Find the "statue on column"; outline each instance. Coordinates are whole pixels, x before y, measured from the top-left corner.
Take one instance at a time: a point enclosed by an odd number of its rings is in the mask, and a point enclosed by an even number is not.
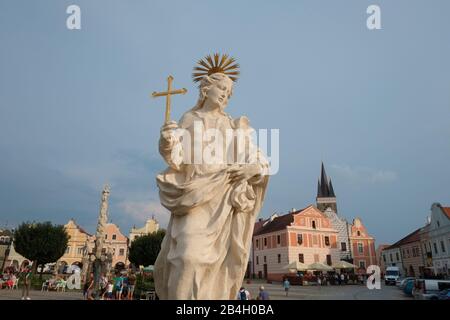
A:
[[[170,91],[171,78],[169,81],[169,91],[162,93],[154,93],[153,96],[167,96],[168,102],[166,106],[166,122],[161,129],[159,148],[160,153],[168,165],[167,169],[156,177],[161,204],[171,212],[168,228],[155,264],[154,272],[156,293],[160,299],[235,299],[242,284],[247,266],[255,220],[262,206],[268,182],[269,164],[264,155],[251,139],[252,129],[246,116],[234,119],[225,112],[239,74],[238,65],[232,57],[216,54],[199,61],[199,65],[194,68],[193,80],[199,83],[199,97],[195,106],[184,114],[178,123],[169,119],[170,113],[170,94],[182,93],[181,90]],[[233,145],[218,145],[206,160],[205,154],[211,146],[211,142],[197,139],[199,129],[202,138],[204,132],[214,132],[216,142],[219,137],[226,137],[231,131]],[[238,137],[243,138],[245,148],[239,148],[241,141]],[[194,158],[199,154],[204,157],[199,160]],[[183,132],[182,140],[177,132]]]
[[[87,280],[87,276],[90,268],[90,261],[89,257],[90,255],[88,243],[88,240],[86,240],[84,245],[83,248],[82,266],[81,277],[82,277],[81,280],[84,284]]]
[[[90,256],[90,260],[92,264],[88,271],[90,275],[90,270],[91,268],[94,275],[94,295],[97,299],[99,297],[100,285],[101,276],[109,271],[107,269],[109,260],[104,247],[105,238],[106,232],[106,228],[108,217],[108,200],[110,192],[109,186],[106,185],[102,192],[101,204],[96,233],[95,245],[93,251],[93,252]]]

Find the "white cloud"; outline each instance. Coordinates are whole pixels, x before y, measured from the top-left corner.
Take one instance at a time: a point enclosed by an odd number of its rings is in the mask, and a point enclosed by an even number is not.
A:
[[[134,222],[143,224],[146,220],[150,218],[154,215],[156,219],[159,223],[162,228],[166,228],[170,217],[170,212],[161,205],[159,201],[153,200],[124,200],[117,205],[123,210],[123,214],[125,215]]]
[[[334,172],[338,175],[344,178],[353,182],[362,183],[360,182],[369,183],[387,183],[392,182],[397,180],[398,176],[396,172],[389,170],[378,169],[366,167],[359,166],[355,167],[351,167],[347,165],[334,165],[330,166]]]

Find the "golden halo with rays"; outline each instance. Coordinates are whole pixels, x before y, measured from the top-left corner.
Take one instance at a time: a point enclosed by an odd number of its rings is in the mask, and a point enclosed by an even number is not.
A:
[[[212,58],[210,54],[203,59],[198,61],[198,66],[194,67],[192,76],[194,83],[201,81],[204,76],[209,75],[216,73],[222,73],[226,75],[234,82],[236,82],[240,73],[239,70],[239,65],[234,58],[229,56],[228,54],[223,54],[221,58],[219,53],[215,53]]]

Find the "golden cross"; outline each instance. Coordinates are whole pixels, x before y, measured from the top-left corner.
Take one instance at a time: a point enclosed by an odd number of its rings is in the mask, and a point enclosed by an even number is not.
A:
[[[163,92],[154,92],[152,93],[152,97],[154,98],[162,96],[166,96],[166,106],[165,119],[165,123],[168,123],[170,120],[170,104],[171,100],[170,99],[171,95],[182,94],[183,94],[187,93],[187,89],[183,88],[178,90],[172,90],[172,82],[174,78],[170,75],[167,79],[168,83],[168,86],[167,91]]]

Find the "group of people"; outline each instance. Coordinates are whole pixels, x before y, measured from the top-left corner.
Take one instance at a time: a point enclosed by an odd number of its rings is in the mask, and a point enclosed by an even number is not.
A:
[[[241,287],[239,291],[237,296],[237,300],[250,300],[252,299],[251,295],[249,291],[243,287]],[[269,293],[265,290],[264,286],[260,286],[258,296],[255,298],[258,300],[270,300],[269,295]]]
[[[0,277],[0,289],[11,289],[18,288],[18,282],[22,287],[22,300],[30,300],[29,293],[30,288],[31,284],[31,278],[32,270],[31,266],[27,260],[21,267],[18,272],[13,266],[5,268],[3,273]]]
[[[336,285],[342,285],[347,284],[351,281],[356,284],[357,283],[363,284],[365,280],[363,275],[357,274],[349,274],[342,272],[343,273],[325,274],[321,273],[314,275],[310,274],[302,275],[303,280],[315,282],[319,285],[327,285],[331,284]],[[249,291],[242,286],[239,291],[237,296],[237,300],[252,300],[251,295]],[[269,293],[265,290],[264,286],[260,286],[258,295],[256,299],[259,300],[269,300]],[[291,284],[288,278],[284,278],[282,282],[282,286],[285,292],[286,298],[289,294],[289,291]]]
[[[5,268],[3,275],[0,276],[0,289],[6,288],[8,289],[12,289],[17,280],[17,278],[16,273],[13,268]]]
[[[42,289],[46,289],[47,291],[52,290],[57,290],[60,288],[65,288],[66,284],[66,280],[58,276],[55,276],[45,281],[43,286]]]
[[[91,273],[90,277],[86,280],[84,286],[83,295],[85,300],[93,300],[98,298],[102,300],[133,300],[133,298],[136,282],[136,274],[132,271],[122,273],[118,272],[113,277],[109,277],[104,274],[100,276],[98,295],[96,296],[94,279],[94,275],[95,274]]]
[[[331,274],[331,273],[324,274],[321,272],[317,274],[310,274],[300,275],[303,282],[308,281],[306,282],[317,283],[317,285],[346,285],[350,283],[353,284],[364,284],[365,278],[363,275],[359,274],[348,273],[344,272]]]

